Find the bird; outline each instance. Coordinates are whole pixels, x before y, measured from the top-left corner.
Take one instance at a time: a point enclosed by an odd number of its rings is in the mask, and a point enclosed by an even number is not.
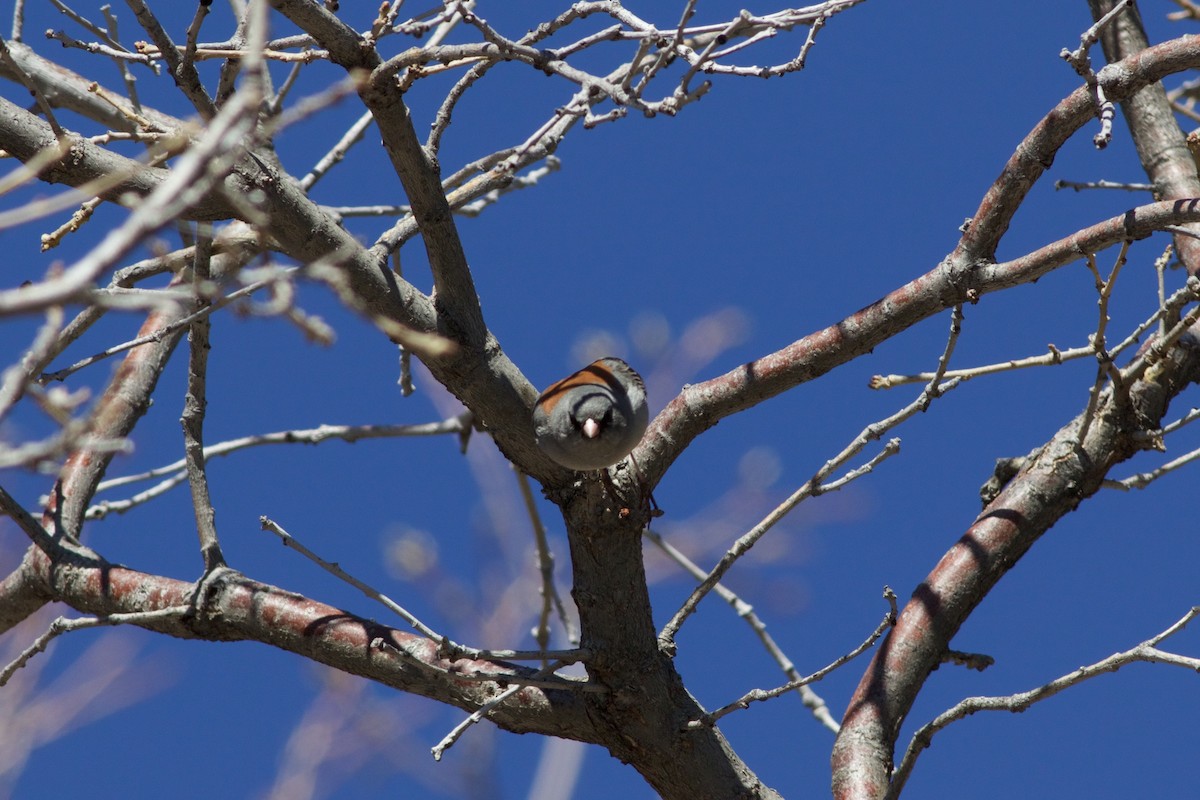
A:
[[[622,359],[610,356],[599,359],[569,376],[552,384],[542,392],[535,403],[532,416],[537,444],[544,453],[561,466],[577,471],[603,470],[622,461],[636,447],[647,429],[649,418],[645,387],[641,376]]]

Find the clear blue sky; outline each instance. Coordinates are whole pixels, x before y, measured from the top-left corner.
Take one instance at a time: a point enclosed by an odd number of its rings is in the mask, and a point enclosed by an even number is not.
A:
[[[460,225],[488,321],[508,354],[538,386],[581,366],[586,343],[601,335],[647,376],[655,413],[686,383],[714,376],[834,322],[938,264],[1023,134],[1080,80],[1059,55],[1090,23],[1086,2],[942,3],[869,0],[826,26],[803,73],[772,81],[726,79],[675,119],[630,118],[570,135],[558,152],[563,169]],[[482,587],[508,578],[495,531],[525,528],[512,480],[488,440],[477,436],[464,460],[451,439],[392,440],[251,451],[210,464],[217,520],[229,562],[251,576],[386,621],[386,614],[258,530],[263,513],[457,639],[487,646],[531,645],[524,628],[482,627],[502,617]],[[729,581],[757,609],[801,672],[812,672],[858,644],[882,618],[884,583],[905,599],[979,511],[978,491],[997,458],[1028,453],[1084,407],[1093,364],[971,381],[898,430],[903,453],[854,486],[801,507]],[[1195,506],[1186,470],[1136,494],[1101,493],[1055,527],[977,610],[953,644],[997,658],[984,674],[946,666],[933,675],[909,719],[909,732],[964,696],[1019,692],[1135,644],[1165,628],[1195,602]],[[320,669],[263,645],[180,642],[133,630],[111,634],[138,650],[126,686],[166,683],[143,701],[73,731],[33,755],[15,796],[258,797],[273,782],[287,738],[318,690]],[[941,733],[909,782],[909,796],[1125,798],[1153,788],[1167,798],[1194,793],[1196,678],[1175,667],[1136,665],[1040,704],[1023,715],[977,715]],[[715,427],[678,460],[657,491],[663,535],[711,565],[715,542],[730,542],[869,424],[913,400],[917,387],[871,392],[870,375],[933,369],[949,328],[948,315],[922,324],[848,366]],[[214,327],[206,434],[210,441],[325,423],[418,423],[440,418],[448,407],[420,374],[417,396],[399,397],[394,348],[314,286],[301,301],[336,327],[337,345],[318,349],[281,320],[220,318]],[[436,766],[426,753],[463,714],[371,685],[356,720],[382,737],[372,746],[357,738],[324,780],[325,797],[457,796],[462,776],[494,767],[499,780],[479,797],[526,798],[547,740],[476,728]],[[981,364],[1082,344],[1095,324],[1095,291],[1081,264],[969,308],[953,367]],[[999,252],[1013,257],[1145,200],[1134,194],[1054,192],[1053,180],[1144,180],[1119,117],[1113,146],[1097,154],[1088,128],[1067,144],[1017,217]],[[831,736],[791,697],[730,715],[721,727],[758,776],[789,798],[827,793]],[[444,170],[523,137],[571,94],[568,86],[514,65],[463,101],[441,157]],[[747,629],[713,596],[680,635],[679,670],[708,708],[784,681]],[[190,580],[200,571],[187,489],[182,487],[153,504],[90,526],[87,541],[112,560]],[[179,458],[183,375],[181,349],[128,456],[117,461],[109,476],[139,471]],[[331,205],[404,202],[370,131],[364,144],[313,195]],[[1112,312],[1114,337],[1154,311],[1153,261],[1165,243],[1157,238],[1134,246]],[[574,797],[650,797],[642,778],[598,749],[587,749]],[[277,142],[283,163],[299,176],[342,135],[346,111],[285,133]],[[437,543],[438,569],[423,582],[400,581],[382,565],[383,547],[413,529]],[[0,241],[30,278],[81,252],[75,239],[43,257],[31,228],[0,233]],[[479,15],[514,37],[567,4],[482,2]],[[733,338],[710,360],[683,368],[682,334],[705,317]],[[687,595],[689,583],[659,564],[652,596],[661,624]],[[866,662],[861,660],[815,686],[839,718]],[[107,634],[84,632],[61,639],[45,669],[47,682]],[[77,357],[129,337],[139,323],[132,315],[95,329]],[[28,9],[27,40],[50,58],[65,54],[35,33],[64,21],[39,5]],[[1173,3],[1142,2],[1153,40],[1193,31],[1164,21]],[[31,506],[49,478],[0,475]],[[31,329],[29,321],[0,326],[0,352],[15,353]],[[636,346],[631,329],[665,325],[670,347]],[[560,520],[542,504],[561,570],[568,559]],[[418,244],[404,249],[406,274],[427,290]],[[67,53],[67,61],[116,83],[110,64]],[[165,77],[140,81],[147,102],[174,96]],[[6,565],[20,556],[22,537],[0,525]],[[0,430],[7,439],[41,429],[31,414]],[[1117,469],[1117,478],[1165,460],[1153,453]],[[1169,443],[1168,459],[1196,446],[1194,430]],[[722,19],[737,3],[704,3],[701,18]],[[351,227],[368,242],[384,224],[367,220]],[[95,385],[110,373],[103,364],[71,385]],[[1193,631],[1167,644],[1196,652]],[[126,39],[143,38],[119,7]],[[314,66],[313,88],[335,73]],[[429,98],[416,98],[416,112],[428,120]]]

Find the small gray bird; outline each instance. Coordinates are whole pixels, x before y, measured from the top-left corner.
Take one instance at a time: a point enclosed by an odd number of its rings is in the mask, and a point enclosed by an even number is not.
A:
[[[533,419],[537,444],[554,461],[567,468],[580,471],[600,470],[620,462],[636,447],[647,429],[649,418],[645,387],[641,376],[623,360],[615,357],[604,357],[550,386],[541,393],[534,407]]]

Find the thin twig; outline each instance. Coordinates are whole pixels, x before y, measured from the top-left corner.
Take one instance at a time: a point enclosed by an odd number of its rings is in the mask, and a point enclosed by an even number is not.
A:
[[[1119,0],[1112,8],[1081,35],[1079,48],[1074,51],[1062,50],[1060,56],[1070,64],[1085,81],[1092,92],[1101,124],[1101,130],[1093,138],[1093,142],[1097,149],[1103,149],[1111,142],[1112,124],[1115,114],[1115,105],[1106,97],[1104,89],[1091,65],[1089,50],[1098,40],[1100,31],[1113,20],[1128,4],[1130,0]]]
[[[52,349],[62,329],[64,314],[62,307],[54,306],[47,310],[44,322],[19,361],[6,369],[0,377],[0,421],[6,416],[34,380],[32,369],[45,358],[47,353]]]
[[[1095,356],[1095,348],[1090,344],[1062,351],[1053,345],[1048,345],[1048,353],[1000,363],[946,371],[944,378],[966,380],[1007,371],[1024,369],[1034,367],[1055,366],[1071,360]],[[933,371],[907,375],[874,375],[868,383],[871,389],[884,390],[912,383],[927,383],[934,375]],[[1161,306],[1155,313],[1145,320],[1120,343],[1109,351],[1113,358],[1139,342],[1142,336],[1152,327],[1159,323],[1164,313]]]
[[[410,397],[415,391],[412,374],[412,352],[401,342],[397,344],[399,354],[399,373],[397,381],[402,397]],[[390,255],[394,271],[398,277],[403,278],[403,271],[402,260],[398,249]],[[465,439],[463,450],[465,454]]]
[[[1176,342],[1187,333],[1196,322],[1200,320],[1200,305],[1197,305],[1151,342],[1142,353],[1121,371],[1121,379],[1125,385],[1129,385],[1134,381],[1138,380],[1149,370],[1165,359]],[[1200,299],[1200,277],[1192,275],[1188,278],[1185,286],[1171,295],[1164,305],[1164,319],[1174,318],[1186,304]]]
[[[0,485],[0,510],[12,520],[29,538],[38,548],[49,555],[56,554],[60,547],[61,536],[57,536],[48,531],[19,503]]]
[[[1096,329],[1090,339],[1098,365],[1096,376],[1088,392],[1088,401],[1079,428],[1078,437],[1081,442],[1085,439],[1095,416],[1098,401],[1106,379],[1112,380],[1115,399],[1126,397],[1120,372],[1115,367],[1112,356],[1107,350],[1105,333],[1109,319],[1108,314],[1108,306],[1116,279],[1121,269],[1126,262],[1128,250],[1131,243],[1127,240],[1123,242],[1107,280],[1101,277],[1097,268],[1094,255],[1089,253],[1086,258],[1085,262],[1094,279],[1098,295],[1098,320]]]
[[[22,41],[23,32],[25,0],[16,0],[14,5],[13,20],[11,31],[11,39],[18,42]]]
[[[513,685],[505,689],[494,698],[483,705],[456,726],[436,745],[430,750],[436,762],[440,761],[445,750],[452,746],[469,728],[483,719],[502,703],[525,688],[520,685]],[[564,665],[562,661],[551,664],[535,673],[535,678],[550,674],[555,670]]]
[[[299,61],[293,64],[287,75],[274,94],[265,105],[264,110],[266,116],[271,117],[278,115],[283,106],[284,102],[299,79],[302,70],[307,62]]]
[[[118,41],[113,39],[105,29],[75,11],[59,0],[49,0],[62,14],[101,39],[111,48],[115,50],[125,50]]]
[[[128,98],[135,113],[142,114],[142,108],[137,90],[137,81],[123,58],[113,58],[125,84]],[[107,28],[107,33],[112,41],[120,42],[118,20],[110,5],[106,4],[100,7],[105,16]],[[160,73],[159,64],[150,61],[149,66],[153,69],[156,75]]]
[[[926,410],[930,402],[941,395],[940,387],[961,333],[964,318],[962,303],[954,306],[952,310],[950,331],[942,354],[939,359],[933,375],[929,378],[923,395],[925,399],[925,406],[922,410]]]
[[[455,434],[460,435],[470,426],[468,413],[441,422],[410,425],[323,425],[313,429],[284,431],[244,437],[208,446],[204,450],[205,460],[229,454],[245,448],[268,445],[317,444],[332,438],[350,443],[365,439]],[[128,499],[119,501],[103,501],[95,504],[87,510],[85,519],[100,519],[112,513],[122,513],[161,495],[186,479],[186,461],[182,459],[173,463],[138,474],[104,481],[97,486],[97,493],[124,485],[169,475],[168,479]]]
[[[505,686],[513,684],[523,687],[564,690],[595,694],[608,693],[608,688],[585,678],[554,675],[545,676],[521,674],[511,670],[481,670],[476,667],[481,662],[469,660],[465,662],[453,661],[447,667],[427,661],[384,637],[377,637],[370,642],[371,648],[392,652],[408,661],[421,670],[456,681],[467,681],[477,683],[493,682]],[[568,651],[571,657],[561,664],[574,663],[577,659],[576,651]]]
[[[1193,408],[1182,417],[1162,427],[1162,434],[1164,437],[1195,421],[1200,418],[1200,408]]]
[[[192,20],[185,34],[186,43],[180,64],[180,68],[194,70],[195,55],[200,29],[212,3],[199,2]]]
[[[519,488],[529,516],[534,535],[539,571],[541,578],[540,592],[542,599],[542,605],[537,626],[535,628],[535,640],[540,650],[548,650],[550,637],[549,622],[552,609],[556,614],[563,628],[566,639],[573,647],[579,644],[579,635],[565,608],[554,578],[554,558],[549,547],[544,526],[538,513],[528,478],[524,473],[518,470],[516,474]]]
[[[92,454],[115,453],[128,453],[133,449],[130,441],[123,438],[96,437],[90,434],[90,426],[86,419],[72,419],[57,433],[40,441],[26,443],[15,447],[10,447],[0,444],[0,470],[20,467],[42,471],[61,466],[61,460],[71,453],[85,450]]]
[[[179,329],[190,325],[202,317],[206,317],[251,294],[280,280],[285,280],[299,268],[292,267],[282,269],[277,276],[253,282],[222,297],[201,306],[192,314],[154,332],[110,347],[56,371],[42,374],[39,378],[40,383],[44,384],[54,381],[61,381],[70,375],[82,369],[112,356],[139,346],[159,341]]]
[[[208,486],[203,445],[203,426],[207,403],[206,392],[207,362],[210,349],[210,317],[205,314],[193,314],[197,318],[190,324],[188,338],[189,352],[187,386],[183,413],[180,421],[183,430],[185,459],[198,535],[206,574],[225,564],[215,525],[215,514]],[[196,311],[203,311],[210,303],[208,298],[212,241],[212,228],[206,225],[197,242],[193,274]]]
[[[63,237],[80,229],[92,216],[95,210],[105,201],[101,198],[96,197],[82,203],[79,209],[75,211],[69,219],[55,230],[40,237],[42,253],[59,245]]]
[[[341,161],[352,146],[361,140],[366,130],[374,121],[372,113],[368,111],[362,114],[341,137],[331,150],[319,159],[316,165],[299,182],[302,188],[308,192],[331,168]]]
[[[1102,485],[1107,488],[1113,488],[1127,491],[1131,489],[1143,489],[1153,482],[1178,469],[1200,459],[1200,447],[1169,461],[1154,469],[1146,472],[1141,472],[1126,478],[1118,480],[1105,480]]]
[[[89,53],[107,56],[117,64],[123,66],[130,62],[143,64],[158,72],[158,66],[148,56],[138,53],[133,53],[119,47],[115,48],[98,42],[86,42],[75,39],[65,32],[66,31],[46,31],[46,38],[60,42],[64,47],[78,49]]]
[[[65,131],[59,124],[51,106],[43,94],[39,85],[31,79],[16,59],[12,55],[4,39],[0,36],[0,59],[5,62],[17,77],[19,82],[27,89],[34,98],[39,109],[45,117],[56,138],[60,140],[64,139],[67,135]]]
[[[423,636],[437,643],[449,642],[448,639],[427,626],[416,617],[382,593],[344,571],[338,564],[326,561],[311,551],[275,522],[262,515],[260,519],[262,529],[273,533],[280,538],[284,545],[296,550],[326,571],[357,589],[370,598],[378,602],[403,619]]]
[[[1090,189],[1112,189],[1130,191],[1152,192],[1155,188],[1153,184],[1146,183],[1118,182],[1103,180],[1080,182],[1059,179],[1054,184],[1054,188],[1058,190],[1069,188],[1077,192]]]
[[[460,434],[469,423],[470,413],[466,412],[437,422],[405,425],[323,425],[309,429],[297,429],[247,436],[207,446],[204,451],[205,459],[226,455],[246,448],[268,445],[293,444],[316,445],[329,440],[337,440],[352,443],[362,440],[411,436],[431,436],[451,434]],[[148,480],[179,471],[186,466],[183,459],[139,474],[104,481],[98,485],[97,492],[103,491],[136,482]]]
[[[210,120],[216,115],[217,109],[212,99],[204,88],[193,61],[181,59],[179,51],[157,18],[142,0],[125,0],[135,17],[158,47],[177,85],[205,120]]]
[[[140,624],[163,619],[179,617],[189,612],[190,606],[177,606],[152,611],[124,613],[98,617],[68,618],[61,616],[52,621],[45,632],[41,635],[15,659],[0,670],[0,687],[4,686],[18,670],[22,668],[37,654],[45,651],[51,642],[60,635],[74,631],[98,627],[128,624]]]
[[[1166,282],[1165,273],[1173,252],[1174,242],[1168,244],[1162,255],[1154,263],[1157,280],[1157,286],[1158,306],[1161,312],[1166,310],[1167,304]],[[1159,336],[1166,335],[1166,321],[1165,314],[1159,314]]]

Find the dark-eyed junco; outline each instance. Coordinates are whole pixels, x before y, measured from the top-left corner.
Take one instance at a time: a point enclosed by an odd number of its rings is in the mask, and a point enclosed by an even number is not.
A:
[[[620,462],[634,449],[647,429],[649,418],[645,388],[641,376],[624,361],[615,357],[604,357],[550,386],[541,393],[534,407],[533,419],[537,444],[554,461],[567,468],[580,471],[600,470]]]

